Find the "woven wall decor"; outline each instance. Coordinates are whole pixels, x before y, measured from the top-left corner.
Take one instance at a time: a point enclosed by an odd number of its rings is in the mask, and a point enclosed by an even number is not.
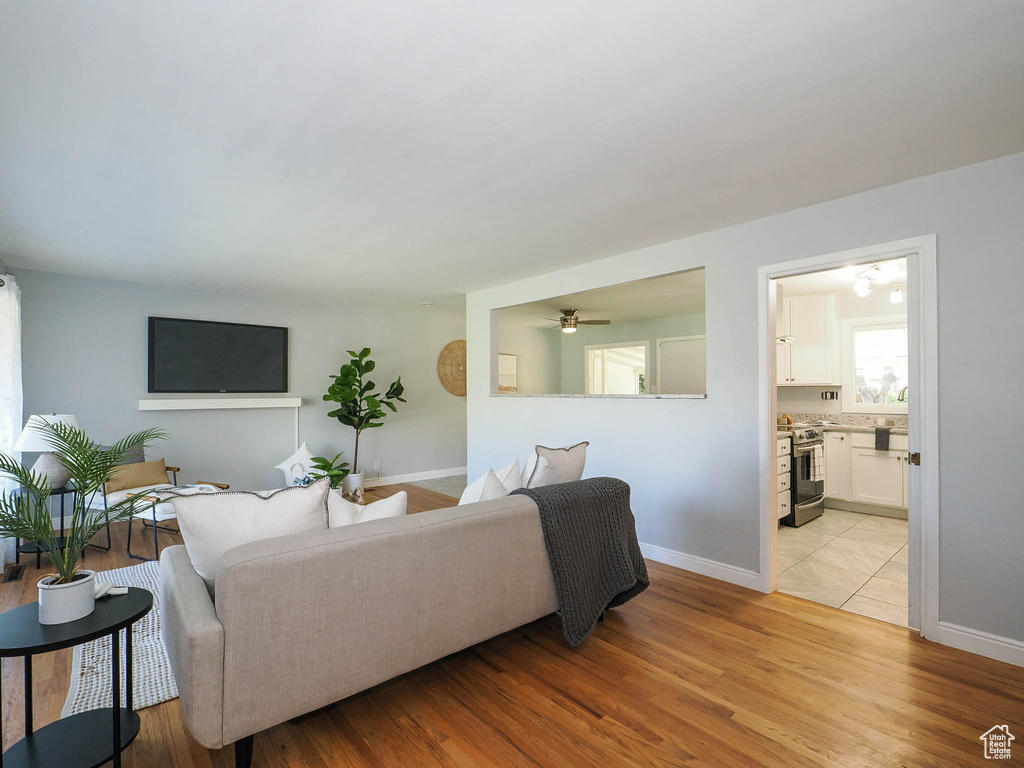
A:
[[[440,354],[438,360],[438,374],[441,382],[445,389],[455,396],[465,397],[467,393],[466,380],[467,376],[466,367],[466,340],[455,340],[446,345]]]

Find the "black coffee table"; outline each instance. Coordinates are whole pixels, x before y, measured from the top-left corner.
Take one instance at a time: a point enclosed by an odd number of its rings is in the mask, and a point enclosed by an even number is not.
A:
[[[0,768],[21,768],[25,767],[96,768],[112,760],[115,768],[120,768],[122,752],[139,733],[140,718],[133,710],[132,691],[132,654],[131,625],[148,613],[153,607],[153,595],[145,589],[130,588],[127,595],[98,599],[94,613],[79,620],[55,625],[41,625],[38,620],[38,603],[32,603],[0,614],[0,657],[24,656],[25,662],[25,737],[0,757]],[[70,715],[34,732],[32,721],[32,656],[84,643],[109,634],[112,644],[112,707]],[[126,667],[126,707],[120,707],[120,631],[126,629],[125,653]]]

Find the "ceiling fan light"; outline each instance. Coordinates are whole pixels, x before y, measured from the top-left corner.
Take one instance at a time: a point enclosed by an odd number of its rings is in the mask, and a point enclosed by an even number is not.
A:
[[[902,290],[898,285],[894,285],[891,292],[889,301],[893,304],[901,304],[904,299]]]
[[[567,326],[563,325],[561,329],[563,333],[572,334],[576,332],[577,328],[573,326]]]
[[[872,282],[869,278],[861,277],[854,282],[853,291],[860,297],[865,297],[870,294],[872,287]]]

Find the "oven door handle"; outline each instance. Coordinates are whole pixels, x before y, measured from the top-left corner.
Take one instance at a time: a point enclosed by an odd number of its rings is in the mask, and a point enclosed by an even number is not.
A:
[[[822,502],[825,497],[824,494],[822,494],[811,500],[795,506],[796,510],[801,510],[815,506]]]
[[[817,442],[806,444],[799,446],[794,446],[793,451],[795,453],[806,453],[811,451],[815,447],[823,445],[823,442]]]

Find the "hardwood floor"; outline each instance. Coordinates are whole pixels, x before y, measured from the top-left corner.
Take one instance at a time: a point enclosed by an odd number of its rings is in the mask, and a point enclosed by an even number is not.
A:
[[[564,646],[557,617],[552,615],[256,737],[254,766],[302,768],[450,766],[454,767],[564,766],[953,766],[986,765],[979,736],[995,724],[1007,724],[1020,741],[1014,748],[1024,757],[1024,670],[924,641],[909,630],[780,594],[764,595],[650,561],[651,587],[631,603],[607,613],[606,621],[575,651]],[[227,768],[234,763],[231,748],[211,752],[197,745],[187,731],[178,700],[140,711],[143,731],[125,755],[125,768]],[[68,689],[71,650],[35,657],[35,727],[57,719]],[[3,661],[3,747],[23,736],[22,660]],[[370,491],[371,500],[403,489],[410,493],[410,512],[451,505],[452,499],[418,487],[402,485]],[[38,572],[30,562],[23,580],[0,586],[0,610],[31,601]],[[124,524],[117,525],[111,553],[90,552],[86,564],[99,570],[127,565]],[[161,533],[161,546],[177,537]]]

